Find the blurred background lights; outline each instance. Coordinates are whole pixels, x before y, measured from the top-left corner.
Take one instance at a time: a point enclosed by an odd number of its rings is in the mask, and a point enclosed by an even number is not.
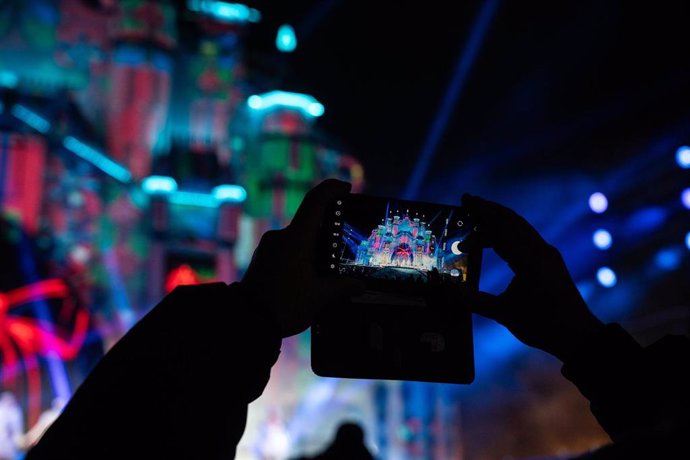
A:
[[[617,282],[617,277],[615,273],[611,268],[607,267],[601,267],[597,272],[597,279],[600,284],[605,287],[609,288],[615,286]]]
[[[683,204],[683,206],[689,209],[690,209],[690,188],[687,188],[682,191],[681,196],[681,200]]]
[[[677,149],[676,154],[676,160],[678,164],[681,168],[686,169],[690,168],[690,146],[682,146]]]
[[[685,243],[686,247],[690,250],[690,232],[687,232],[685,236]]]
[[[164,176],[154,175],[145,178],[142,182],[142,190],[148,194],[163,194],[172,193],[176,191],[178,187],[177,182],[172,177]]]
[[[681,263],[682,256],[680,248],[665,248],[656,253],[655,259],[655,264],[659,269],[666,270],[673,270],[679,267]]]
[[[602,229],[599,229],[594,232],[593,237],[593,243],[598,249],[605,250],[611,247],[612,241],[612,237],[610,233],[606,230]]]
[[[608,207],[608,201],[606,197],[603,193],[599,192],[595,192],[590,196],[589,201],[589,205],[591,210],[596,213],[602,213],[606,211]]]
[[[279,51],[288,53],[292,52],[296,49],[297,45],[297,40],[296,35],[294,29],[290,24],[284,24],[279,27],[276,38],[276,46]]]

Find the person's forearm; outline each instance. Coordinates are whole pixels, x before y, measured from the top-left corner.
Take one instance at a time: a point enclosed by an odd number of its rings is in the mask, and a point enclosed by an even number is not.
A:
[[[218,284],[179,288],[169,295],[125,335],[106,355],[82,384],[60,417],[27,456],[26,460],[49,458],[220,458],[230,458],[244,429],[247,404],[259,396],[267,383],[271,367],[277,359],[281,341],[276,326],[266,313],[250,305],[239,285]]]

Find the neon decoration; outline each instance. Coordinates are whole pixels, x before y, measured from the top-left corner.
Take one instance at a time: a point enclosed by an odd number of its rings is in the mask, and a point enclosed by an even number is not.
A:
[[[301,110],[305,115],[312,117],[320,117],[325,111],[324,106],[311,95],[276,90],[260,95],[253,95],[248,98],[247,103],[249,107],[254,110],[267,110],[275,108],[289,108]]]
[[[187,264],[182,264],[169,272],[166,278],[165,285],[166,294],[170,292],[180,285],[193,285],[201,283],[201,279],[191,266]]]
[[[83,345],[89,322],[89,315],[86,309],[77,309],[69,340],[62,339],[66,331],[55,331],[55,325],[46,323],[36,319],[12,315],[10,310],[37,301],[55,299],[62,301],[61,316],[71,311],[75,306],[69,294],[68,286],[60,278],[40,281],[6,292],[0,292],[0,353],[3,363],[2,385],[7,386],[14,385],[19,369],[23,368],[26,374],[29,399],[28,422],[33,424],[40,414],[41,390],[41,381],[40,368],[37,361],[37,357],[56,357],[63,360],[71,360],[75,358]]]

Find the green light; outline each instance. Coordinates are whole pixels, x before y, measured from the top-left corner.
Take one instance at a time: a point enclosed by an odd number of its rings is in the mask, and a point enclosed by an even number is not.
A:
[[[176,192],[178,187],[176,182],[173,178],[166,176],[160,176],[154,175],[145,178],[142,182],[142,190],[148,194],[168,194]]]
[[[295,32],[292,26],[284,24],[279,27],[276,38],[276,46],[279,51],[288,53],[292,52],[296,49],[297,45],[297,40]]]
[[[266,110],[274,108],[293,108],[301,111],[306,115],[312,117],[320,117],[325,111],[324,106],[311,95],[281,91],[276,90],[260,95],[253,95],[248,98],[247,103],[250,108],[256,110]]]
[[[117,180],[125,183],[131,181],[132,177],[131,173],[124,167],[115,162],[102,153],[71,136],[66,136],[63,141],[63,146],[78,156],[91,163],[99,169]]]

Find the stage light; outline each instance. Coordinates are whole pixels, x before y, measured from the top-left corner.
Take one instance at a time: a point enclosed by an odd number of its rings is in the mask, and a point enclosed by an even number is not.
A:
[[[131,173],[124,167],[113,161],[104,154],[71,136],[66,136],[63,141],[64,147],[95,166],[99,169],[117,180],[125,183],[131,181],[132,177]]]
[[[594,232],[593,237],[593,243],[598,249],[605,250],[611,247],[612,241],[612,237],[610,233],[606,230],[602,229],[599,229]]]
[[[601,267],[597,272],[597,279],[600,284],[605,287],[609,288],[615,286],[617,282],[617,277],[615,273],[611,268],[607,267]]]
[[[218,207],[218,202],[212,195],[204,193],[183,191],[177,191],[170,195],[169,202],[177,205],[194,206],[213,208]]]
[[[11,112],[13,116],[22,121],[34,129],[44,134],[48,132],[51,126],[50,122],[26,107],[20,104],[17,104],[12,107]]]
[[[690,232],[687,232],[685,236],[685,242],[686,248],[690,250]]]
[[[229,3],[221,1],[211,0],[190,0],[187,2],[189,10],[212,16],[222,21],[234,23],[237,22],[251,22],[255,23],[261,21],[261,13],[257,10],[246,5],[238,3]]]
[[[678,164],[681,168],[686,169],[690,168],[690,146],[682,146],[677,149],[676,154],[676,160]]]
[[[599,192],[594,192],[589,198],[589,205],[591,210],[596,213],[602,213],[606,211],[608,207],[608,201],[606,197],[603,193]]]
[[[655,265],[659,268],[663,270],[669,271],[678,268],[681,262],[681,251],[677,248],[666,248],[659,251],[655,256]]]
[[[284,107],[297,109],[301,111],[306,115],[313,117],[320,117],[325,111],[324,106],[320,103],[311,95],[281,91],[276,90],[259,95],[252,95],[247,99],[247,103],[250,108],[256,110],[266,110],[278,107]]]
[[[247,102],[249,107],[256,110],[261,109],[263,106],[263,101],[261,96],[255,95],[253,95],[248,98]]]
[[[690,209],[690,188],[685,188],[681,193],[681,201],[684,207]]]
[[[11,88],[15,88],[18,86],[19,78],[15,73],[8,71],[0,70],[0,87]]]
[[[179,184],[172,178],[167,176],[160,176],[154,175],[145,178],[142,182],[142,190],[148,194],[168,194],[176,192]]]
[[[225,185],[220,185],[213,188],[212,193],[213,197],[220,202],[236,203],[240,203],[246,200],[247,194],[246,190],[242,186],[238,185],[231,185],[223,184]]]
[[[288,53],[292,52],[296,49],[297,45],[297,40],[295,32],[292,26],[284,24],[279,27],[276,38],[276,46],[279,51]]]

